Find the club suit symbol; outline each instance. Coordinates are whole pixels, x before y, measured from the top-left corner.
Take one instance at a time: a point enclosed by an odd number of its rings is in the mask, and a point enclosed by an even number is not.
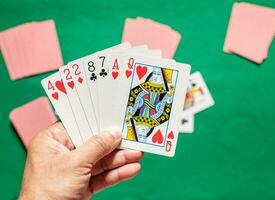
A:
[[[102,69],[99,75],[103,77],[107,76],[108,74],[106,70],[104,69]]]
[[[96,73],[92,73],[90,79],[90,80],[95,81],[97,80],[97,76],[94,74]]]
[[[181,122],[182,125],[186,124],[187,122],[188,124],[188,120],[186,119],[182,119]]]

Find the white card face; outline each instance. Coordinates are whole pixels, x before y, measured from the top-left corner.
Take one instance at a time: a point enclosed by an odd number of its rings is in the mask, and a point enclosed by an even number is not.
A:
[[[67,96],[68,98],[79,128],[80,133],[83,139],[83,141],[86,141],[89,137],[93,135],[93,133],[86,117],[85,114],[83,107],[78,96],[78,94],[75,87],[75,84],[70,73],[70,70],[66,67],[68,66],[63,66],[59,68],[59,72],[64,84],[65,88],[67,92]]]
[[[161,50],[153,49],[154,50],[149,50],[151,56],[154,55],[154,57],[161,58],[162,58],[162,54]]]
[[[110,52],[104,53],[100,54],[99,53],[99,57],[105,57],[104,63],[98,62],[98,66],[104,65],[101,67],[107,72],[107,76],[102,76],[98,74],[99,80],[98,78],[99,88],[99,99],[102,99],[99,103],[100,115],[100,126],[102,130],[107,129],[114,126],[118,126],[121,124],[115,122],[119,122],[116,114],[117,112],[116,108],[122,103],[117,101],[122,94],[120,93],[122,86],[123,88],[122,82],[123,76],[122,72],[125,66],[123,66],[124,62],[119,55],[121,55],[121,52],[117,53],[108,53]],[[132,54],[144,52],[146,53],[148,49],[146,45],[140,45],[142,46],[137,46],[130,49],[127,49],[127,53]],[[110,116],[110,112],[114,113]],[[113,94],[115,90],[115,95]],[[111,98],[111,103],[109,103]]]
[[[94,134],[99,132],[98,119],[96,119],[95,111],[93,103],[91,97],[88,85],[88,80],[84,71],[83,64],[83,58],[70,62],[67,66],[71,73],[72,78],[75,84],[75,87],[80,101],[83,107],[83,109],[89,124]]]
[[[85,72],[88,84],[88,86],[90,94],[93,104],[95,112],[95,115],[98,122],[98,128],[100,132],[101,130],[100,124],[99,122],[100,116],[99,103],[99,99],[98,95],[99,91],[99,85],[98,81],[99,77],[104,76],[106,76],[107,72],[102,68],[104,64],[105,60],[105,56],[98,56],[103,53],[108,52],[107,53],[123,51],[130,48],[130,44],[128,43],[122,43],[122,44],[114,46],[114,47],[101,51],[86,57],[83,60],[83,68]]]
[[[184,100],[189,76],[191,66],[173,62],[166,62],[161,60],[143,59],[135,59],[133,67],[133,74],[128,95],[128,99],[125,104],[124,120],[123,125],[123,137],[121,144],[121,148],[128,148],[168,156],[174,156],[177,142],[179,127],[180,117],[178,114],[182,109],[182,103]]]
[[[214,101],[210,93],[200,72],[196,72],[192,74],[191,74],[187,90],[186,97],[184,104],[184,108],[183,111],[184,115],[195,114],[204,110],[214,105]]]
[[[147,52],[149,50],[147,45],[141,45],[137,46],[130,47],[132,48],[130,49],[129,50],[137,52],[141,52],[146,51]]]
[[[41,83],[47,95],[55,109],[68,133],[71,139],[75,146],[75,147],[79,147],[83,142],[81,135],[79,133],[79,129],[76,122],[75,117],[70,104],[67,96],[67,92],[65,88],[62,80],[58,71],[50,76],[42,80]]]
[[[100,107],[101,116],[100,117],[100,125],[102,129],[106,129],[110,127],[117,127],[121,126],[121,123],[124,118],[123,113],[125,108],[122,103],[123,102],[127,101],[130,84],[130,77],[128,77],[127,71],[125,71],[128,67],[133,65],[134,57],[142,57],[140,56],[146,57],[159,58],[160,54],[158,52],[154,51],[147,50],[141,46],[132,48],[123,54],[119,53],[114,53],[106,55],[104,66],[110,75],[101,79],[100,90],[105,92],[99,93],[99,98],[102,99]],[[112,103],[107,103],[111,100]],[[114,114],[110,115],[110,113],[111,112]]]
[[[83,67],[87,80],[87,84],[89,91],[91,99],[93,106],[94,113],[97,120],[98,133],[100,131],[99,116],[100,113],[98,105],[98,94],[97,83],[98,79],[96,74],[97,72],[96,65],[95,67],[95,63],[96,57],[95,59],[94,53],[86,58],[83,59]]]
[[[182,133],[193,133],[194,131],[194,115],[190,114],[191,115],[187,115],[181,114],[181,118],[179,132]]]

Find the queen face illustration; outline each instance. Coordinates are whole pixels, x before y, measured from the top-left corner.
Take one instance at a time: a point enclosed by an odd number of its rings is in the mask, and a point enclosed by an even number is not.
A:
[[[136,129],[138,142],[145,143],[147,138],[147,133],[149,132],[149,128],[145,126],[140,125],[142,126],[137,126]]]
[[[154,68],[152,72],[152,76],[150,80],[151,82],[157,84],[161,84],[163,82],[162,73],[160,68]]]

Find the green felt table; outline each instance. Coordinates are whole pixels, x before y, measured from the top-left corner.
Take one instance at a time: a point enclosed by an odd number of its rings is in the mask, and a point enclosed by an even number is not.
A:
[[[275,199],[275,59],[275,41],[271,46],[268,58],[262,65],[258,65],[237,56],[223,53],[223,44],[233,0],[208,0],[196,1],[172,0],[168,1],[162,0],[122,0],[110,1],[106,0],[94,1],[53,1],[48,0],[42,1],[28,0],[22,1],[0,0],[0,31],[25,22],[53,18],[55,22],[65,63],[93,52],[120,43],[124,20],[128,17],[144,16],[169,25],[182,34],[182,40],[175,55],[175,60],[192,64],[192,72],[199,70],[203,75],[215,100],[215,106],[195,116],[195,134],[180,134],[176,155],[173,159],[150,154],[146,154],[142,161],[142,170],[136,178],[106,190],[96,195],[93,199],[183,199],[187,200],[210,199]],[[44,74],[15,81],[10,81],[3,57],[0,56],[0,178],[0,199],[16,199],[19,193],[22,175],[26,156],[26,152],[10,123],[8,116],[12,109],[45,94],[40,84],[40,80],[51,73]],[[251,2],[271,7],[275,5],[275,0],[255,0]]]

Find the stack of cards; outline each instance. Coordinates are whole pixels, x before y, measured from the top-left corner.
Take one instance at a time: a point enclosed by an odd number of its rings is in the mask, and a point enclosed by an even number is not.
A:
[[[25,147],[27,148],[32,138],[40,131],[44,129],[45,129],[52,124],[57,120],[54,113],[53,112],[49,101],[47,97],[40,97],[26,104],[16,108],[11,111],[10,115],[10,119]]]
[[[151,51],[144,45],[135,47],[131,47],[130,43],[122,43],[122,44],[100,51],[68,63],[66,66],[62,66],[59,71],[42,80],[43,87],[68,132],[68,133],[76,147],[80,145],[93,135],[98,134],[104,130],[116,127],[121,128],[123,133],[120,148],[128,148],[168,156],[173,156],[175,152],[179,130],[180,118],[178,114],[182,109],[182,102],[184,101],[188,83],[190,70],[190,65],[175,62],[174,60],[162,59],[160,52],[156,50]]]
[[[263,60],[267,58],[269,47],[272,41],[275,34],[275,9],[270,8],[242,2],[240,3],[234,3],[232,11],[225,41],[224,46],[224,52],[237,54],[259,64],[263,62]]]
[[[164,58],[173,58],[174,54],[181,39],[181,35],[169,26],[156,22],[150,19],[146,19],[141,17],[137,17],[136,19],[126,18],[122,38],[122,42],[129,42],[133,45],[139,45],[146,44],[151,49],[160,49],[162,52]]]
[[[11,28],[0,33],[0,45],[3,56],[5,60],[8,71],[11,79],[13,80],[37,74],[54,70],[58,69],[59,66],[63,65],[63,61],[56,31],[54,21],[52,20],[47,20],[47,21],[27,23]]]
[[[184,106],[181,118],[180,132],[185,133],[192,133],[194,130],[194,116],[195,114],[204,110],[214,105],[214,101],[202,76],[200,72],[196,72],[192,74],[191,73],[190,79],[188,85]]]

